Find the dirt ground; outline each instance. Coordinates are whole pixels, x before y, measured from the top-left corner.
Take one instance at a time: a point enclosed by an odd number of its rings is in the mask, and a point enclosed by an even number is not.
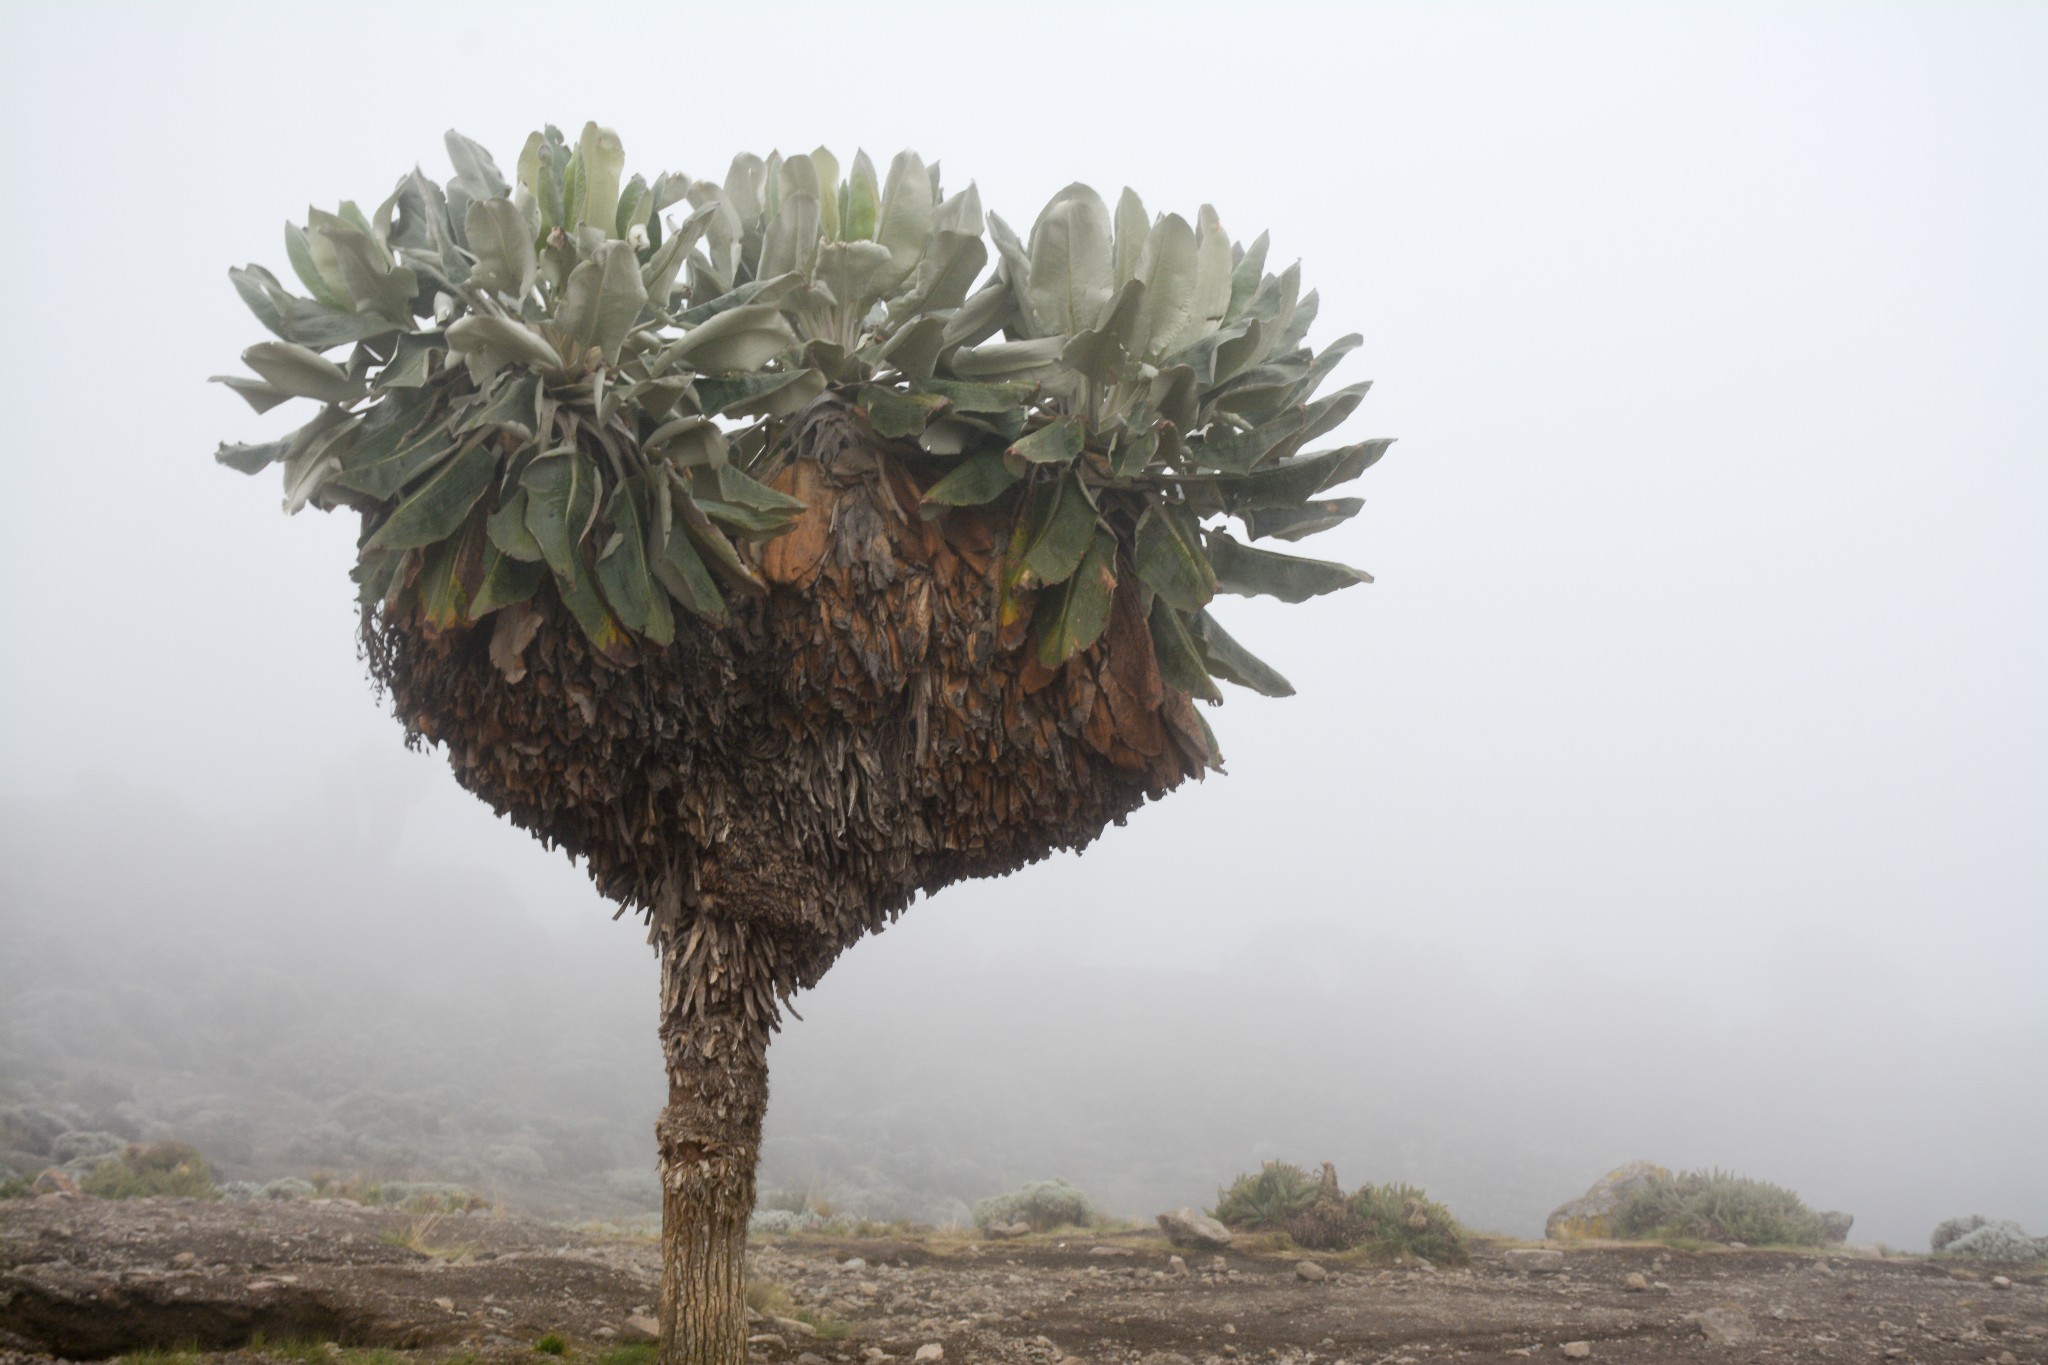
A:
[[[1177,1252],[1152,1232],[979,1243],[939,1234],[922,1240],[781,1239],[756,1247],[751,1272],[764,1287],[755,1356],[769,1362],[908,1361],[934,1343],[948,1362],[1295,1362],[1299,1365],[1419,1365],[1442,1360],[1587,1359],[1598,1362],[2048,1362],[2048,1270],[1720,1248],[1693,1252],[1624,1245],[1565,1248],[1560,1270],[1522,1270],[1504,1246],[1483,1245],[1469,1268],[1382,1267],[1330,1257],[1320,1282],[1300,1277],[1297,1252]],[[0,1204],[0,1365],[106,1357],[153,1348],[196,1348],[213,1365],[332,1359],[339,1365],[406,1365],[357,1348],[395,1348],[421,1364],[542,1361],[534,1345],[547,1332],[564,1338],[570,1365],[632,1365],[622,1346],[645,1339],[658,1284],[658,1253],[650,1238],[473,1213],[432,1218],[327,1202],[232,1203],[161,1199],[109,1202],[54,1195]],[[1710,1325],[1741,1339],[1710,1340]]]

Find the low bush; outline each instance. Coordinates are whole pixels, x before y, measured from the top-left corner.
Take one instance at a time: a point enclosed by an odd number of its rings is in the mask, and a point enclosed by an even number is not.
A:
[[[977,1226],[1006,1225],[1024,1222],[1036,1233],[1062,1226],[1087,1226],[1094,1220],[1094,1209],[1087,1195],[1062,1179],[1027,1183],[1015,1192],[981,1200],[975,1206],[974,1219]]]
[[[1358,1244],[1369,1246],[1375,1256],[1386,1260],[1413,1255],[1441,1265],[1461,1265],[1470,1260],[1463,1230],[1444,1205],[1429,1198],[1423,1190],[1403,1183],[1361,1187],[1349,1200],[1350,1217],[1358,1232]]]
[[[1962,1236],[1985,1226],[1990,1221],[1983,1216],[1974,1214],[1966,1217],[1950,1218],[1937,1225],[1930,1239],[1930,1250],[1937,1253],[1945,1251]]]
[[[2010,1221],[1990,1221],[1974,1215],[1969,1220],[1950,1220],[1941,1226],[1946,1230],[1952,1223],[1961,1225],[1954,1234],[1942,1241],[1941,1229],[1937,1229],[1934,1250],[1943,1255],[2007,1261],[2048,1259],[2048,1239],[2029,1236],[2020,1224]]]
[[[197,1150],[183,1143],[165,1142],[128,1146],[119,1157],[98,1166],[79,1185],[84,1194],[106,1199],[165,1196],[211,1199],[218,1195],[211,1167]]]
[[[1828,1240],[1826,1223],[1790,1189],[1712,1169],[1650,1179],[1642,1183],[1611,1216],[1610,1225],[1616,1237],[1766,1245],[1821,1246]]]
[[[1284,1230],[1289,1222],[1307,1211],[1316,1200],[1320,1183],[1300,1167],[1280,1161],[1268,1161],[1256,1175],[1242,1175],[1220,1192],[1212,1217],[1236,1230]]]
[[[1241,1176],[1220,1193],[1212,1216],[1235,1230],[1281,1232],[1300,1247],[1321,1251],[1342,1251],[1364,1246],[1379,1260],[1415,1256],[1440,1264],[1461,1264],[1469,1260],[1463,1230],[1444,1206],[1432,1200],[1421,1190],[1405,1184],[1363,1185],[1347,1197],[1342,1192],[1333,1166],[1325,1162],[1319,1180],[1292,1163],[1266,1162],[1257,1174]]]

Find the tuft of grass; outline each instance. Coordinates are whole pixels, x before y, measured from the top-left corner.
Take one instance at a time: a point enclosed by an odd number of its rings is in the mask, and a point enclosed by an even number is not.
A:
[[[183,1143],[130,1144],[119,1157],[92,1170],[79,1185],[85,1194],[104,1199],[167,1196],[212,1199],[219,1196],[209,1164],[197,1150]]]
[[[799,1309],[793,1315],[796,1320],[806,1323],[814,1329],[819,1340],[842,1340],[852,1335],[853,1329],[850,1325],[827,1317],[810,1309]]]
[[[750,1277],[745,1288],[745,1300],[748,1307],[764,1315],[787,1317],[794,1316],[795,1307],[786,1287],[778,1282]]]
[[[1439,1265],[1463,1265],[1471,1259],[1464,1231],[1444,1205],[1429,1198],[1423,1190],[1403,1183],[1362,1187],[1351,1196],[1348,1208],[1349,1220],[1361,1245],[1368,1247],[1376,1258],[1390,1260],[1407,1256],[1420,1257]]]
[[[115,1365],[200,1365],[202,1354],[195,1343],[180,1347],[159,1347],[126,1354],[117,1358]]]
[[[33,1183],[29,1178],[17,1175],[0,1181],[0,1200],[30,1197],[33,1191]]]
[[[386,1231],[380,1238],[381,1243],[399,1247],[440,1260],[459,1261],[469,1259],[475,1251],[476,1243],[464,1243],[447,1246],[435,1246],[431,1240],[433,1232],[446,1215],[437,1212],[411,1219],[404,1229]]]
[[[658,1347],[652,1343],[637,1343],[614,1346],[598,1354],[596,1365],[654,1365]]]
[[[251,1336],[246,1349],[253,1353],[313,1365],[322,1365],[330,1359],[331,1353],[323,1342],[296,1338],[274,1341],[269,1340],[263,1332],[259,1331]]]
[[[535,1342],[534,1348],[537,1352],[559,1357],[566,1355],[568,1348],[566,1340],[558,1333],[551,1332],[544,1335]]]
[[[1616,1237],[1719,1243],[1739,1241],[1752,1246],[1819,1246],[1827,1244],[1826,1224],[1792,1190],[1715,1169],[1651,1179],[1635,1190],[1609,1220]]]
[[[1234,1230],[1280,1230],[1296,1216],[1306,1211],[1316,1199],[1320,1183],[1301,1168],[1285,1161],[1267,1161],[1256,1175],[1241,1175],[1228,1188],[1221,1190],[1212,1216]]]

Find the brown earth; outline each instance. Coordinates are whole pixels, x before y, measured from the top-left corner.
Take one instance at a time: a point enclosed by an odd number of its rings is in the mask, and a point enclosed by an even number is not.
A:
[[[1333,1257],[1320,1284],[1298,1278],[1295,1253],[1232,1250],[1215,1270],[1209,1253],[1185,1252],[1184,1275],[1157,1234],[1128,1232],[977,1243],[941,1233],[910,1240],[775,1239],[750,1251],[752,1275],[785,1293],[756,1324],[756,1358],[771,1362],[910,1360],[922,1345],[941,1344],[945,1361],[1204,1363],[1264,1359],[1308,1365],[1421,1365],[1438,1360],[1569,1359],[1617,1362],[2048,1362],[2048,1270],[1897,1258],[1623,1245],[1568,1248],[1561,1273],[1523,1274],[1486,1244],[1468,1269],[1387,1268]],[[348,1355],[350,1348],[390,1347],[425,1365],[510,1361],[541,1365],[533,1344],[548,1332],[566,1339],[568,1361],[596,1365],[604,1351],[646,1337],[634,1322],[655,1304],[659,1257],[651,1238],[474,1213],[433,1218],[329,1202],[102,1201],[55,1195],[0,1203],[0,1365],[64,1358],[97,1359],[153,1347],[196,1347],[215,1365],[335,1358],[339,1365],[406,1365],[406,1360]],[[1739,1311],[1755,1334],[1741,1345],[1711,1343],[1691,1316],[1719,1306]]]

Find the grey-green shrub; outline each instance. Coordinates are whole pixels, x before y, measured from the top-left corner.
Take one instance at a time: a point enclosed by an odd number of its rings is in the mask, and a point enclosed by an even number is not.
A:
[[[1827,1243],[1827,1225],[1792,1190],[1719,1170],[1686,1172],[1675,1177],[1651,1179],[1634,1192],[1610,1218],[1614,1236],[1625,1238],[1668,1238],[1761,1245],[1819,1246]]]
[[[1969,1216],[1946,1219],[1936,1227],[1930,1239],[1930,1249],[1937,1253],[1945,1251],[1957,1240],[1966,1234],[1985,1226],[1990,1221],[1978,1213]]]
[[[1220,1191],[1212,1216],[1229,1227],[1240,1230],[1280,1230],[1315,1201],[1319,1187],[1318,1181],[1297,1165],[1279,1161],[1267,1161],[1256,1175],[1241,1175],[1228,1187]]]
[[[1459,1265],[1470,1260],[1463,1230],[1445,1206],[1429,1198],[1423,1190],[1404,1183],[1362,1187],[1350,1197],[1349,1211],[1356,1244],[1368,1246],[1377,1258],[1394,1259],[1405,1255],[1421,1257],[1434,1264]]]
[[[1085,1226],[1094,1220],[1094,1209],[1087,1195],[1063,1179],[1028,1182],[1017,1191],[981,1200],[975,1205],[974,1218],[977,1226],[1006,1225],[1025,1222],[1035,1231],[1046,1231],[1059,1226]]]
[[[2010,1221],[1987,1222],[1980,1219],[1978,1225],[1954,1238],[1938,1249],[1948,1255],[1994,1260],[2031,1260],[2048,1258],[2048,1238],[2032,1238],[2018,1223]]]

